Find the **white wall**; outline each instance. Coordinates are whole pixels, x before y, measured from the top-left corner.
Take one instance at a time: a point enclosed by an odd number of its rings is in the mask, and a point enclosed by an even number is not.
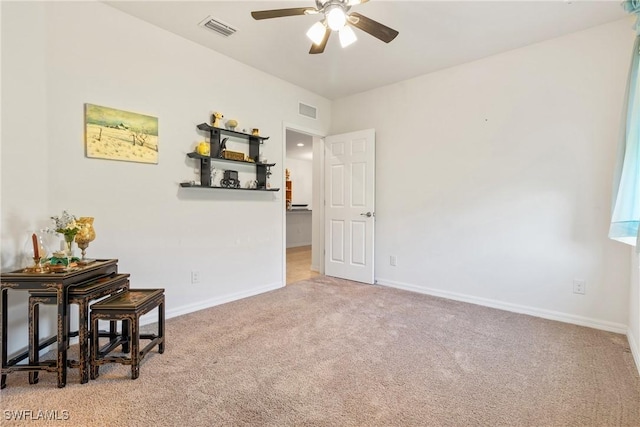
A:
[[[309,209],[313,209],[313,193],[312,189],[313,177],[313,162],[309,160],[304,160],[287,157],[286,160],[286,167],[290,172],[290,179],[292,182],[292,204],[307,204]]]
[[[24,267],[28,261],[24,249],[32,233],[49,225],[48,219],[52,214],[48,209],[49,194],[47,188],[49,167],[48,154],[45,70],[45,54],[46,22],[43,4],[28,5],[0,2],[2,15],[1,28],[2,76],[1,83],[2,93],[0,163],[1,195],[0,202],[1,208],[0,267],[4,272]],[[22,318],[28,309],[27,296],[20,293],[10,293],[8,315],[10,319]],[[13,322],[9,331],[9,342],[18,343],[14,348],[24,345],[28,330],[26,322]],[[43,316],[43,333],[47,326],[50,333],[52,324]],[[10,12],[18,8],[29,9],[30,13],[18,14]],[[23,33],[28,27],[29,37],[19,38],[10,35]],[[4,100],[13,100],[10,104]]]
[[[2,107],[2,142],[1,146],[2,236],[1,268],[5,270],[23,267],[25,260],[22,256],[24,245],[30,238],[32,232],[49,225],[47,178],[49,170],[46,131],[47,127],[44,42],[46,35],[44,30],[46,26],[44,8],[37,5],[30,6],[31,15],[17,15],[8,20],[8,10],[18,6],[13,4],[9,6],[3,2],[0,6],[2,10]],[[19,41],[11,39],[9,35],[23,31],[26,26],[33,26],[28,37]],[[10,105],[4,103],[5,99],[13,99]]]
[[[23,233],[65,209],[78,216],[94,216],[97,237],[87,250],[89,257],[118,258],[120,271],[131,274],[132,287],[165,287],[167,299],[167,316],[171,316],[284,285],[282,228],[284,211],[283,192],[271,193],[191,189],[179,189],[179,182],[196,178],[195,164],[185,156],[205,135],[196,130],[196,124],[208,121],[211,111],[220,111],[247,126],[261,128],[261,134],[271,137],[262,147],[267,157],[278,164],[273,170],[274,186],[283,187],[284,159],[283,122],[328,131],[330,101],[97,2],[2,2],[2,122],[2,268],[10,267],[23,246]],[[159,165],[154,165],[84,158],[83,137],[83,103],[92,103],[159,117]],[[298,115],[298,101],[318,106],[321,116],[313,121]],[[190,271],[199,270],[202,283],[191,285]]]
[[[622,20],[335,101],[332,110],[332,134],[374,127],[377,135],[376,222],[376,278],[380,283],[626,333],[628,314],[629,260],[625,247],[607,239],[611,194],[611,180],[625,84],[634,34],[631,20]],[[572,294],[573,278],[587,280],[586,295]],[[398,256],[397,268],[389,265],[390,254]]]

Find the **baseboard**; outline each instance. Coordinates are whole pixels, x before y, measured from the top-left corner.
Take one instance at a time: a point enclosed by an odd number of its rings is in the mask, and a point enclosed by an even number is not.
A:
[[[627,334],[627,325],[596,319],[543,309],[504,302],[502,301],[485,298],[413,285],[381,278],[377,278],[376,283],[380,285],[406,290],[438,297],[480,305],[512,312],[514,312],[557,321],[623,334]]]
[[[299,242],[291,244],[286,246],[286,249],[291,249],[301,247],[312,246],[312,242],[310,241],[306,242]]]
[[[273,283],[275,284],[266,285],[261,287],[253,288],[249,290],[225,295],[198,302],[196,303],[170,309],[165,312],[165,318],[168,319],[173,317],[177,317],[182,315],[209,308],[226,303],[253,296],[284,287],[283,283]],[[141,318],[140,323],[142,325],[158,322],[156,316],[146,316]]]
[[[638,344],[633,337],[630,330],[628,330],[627,333],[627,337],[631,351],[632,354],[635,362],[636,367],[638,370],[639,375],[640,373],[640,347],[638,347]]]

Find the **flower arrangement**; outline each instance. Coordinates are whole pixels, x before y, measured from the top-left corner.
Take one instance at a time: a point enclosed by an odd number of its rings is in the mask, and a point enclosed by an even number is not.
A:
[[[65,235],[64,236],[65,241],[69,243],[73,241],[76,235],[81,229],[81,224],[78,223],[76,217],[70,214],[64,209],[61,216],[52,216],[51,218],[55,223],[55,232]]]

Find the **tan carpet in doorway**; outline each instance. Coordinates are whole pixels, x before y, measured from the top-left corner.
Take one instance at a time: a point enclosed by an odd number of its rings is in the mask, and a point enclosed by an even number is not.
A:
[[[162,355],[150,353],[141,368],[140,379],[130,381],[128,367],[113,365],[101,368],[101,378],[84,385],[78,384],[77,370],[71,369],[69,386],[57,390],[53,374],[42,374],[40,384],[29,386],[26,373],[9,374],[8,387],[1,392],[2,425],[143,426],[294,425],[329,426],[415,425],[448,426],[640,426],[640,382],[625,336],[393,289],[319,277],[268,293],[167,320],[167,351]],[[69,411],[69,421],[13,423],[6,420],[7,411]]]

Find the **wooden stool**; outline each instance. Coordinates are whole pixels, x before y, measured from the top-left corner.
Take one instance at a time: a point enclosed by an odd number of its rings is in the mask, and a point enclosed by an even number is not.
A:
[[[141,361],[150,350],[157,345],[159,354],[164,353],[165,304],[164,289],[128,289],[130,290],[109,297],[91,306],[91,334],[92,338],[91,361],[91,380],[99,377],[99,366],[108,363],[120,363],[126,365],[131,365],[131,378],[136,379],[139,375],[139,366]],[[107,356],[111,351],[117,347],[117,343],[105,346],[103,351],[97,344],[99,339],[98,332],[98,320],[117,321],[123,320],[123,329],[129,327],[129,336],[131,347],[130,357],[118,356]],[[140,334],[139,327],[139,321],[141,316],[158,307],[158,334]],[[141,351],[139,339],[147,339],[152,340]]]
[[[129,274],[113,274],[87,281],[69,289],[69,304],[77,304],[79,308],[79,330],[75,333],[70,333],[70,336],[79,336],[79,361],[68,360],[69,366],[79,368],[81,383],[88,382],[90,365],[88,324],[89,318],[89,305],[92,301],[129,289]],[[41,343],[39,337],[39,304],[57,304],[56,294],[49,291],[30,291],[29,302],[29,364],[35,364],[39,363],[39,351],[56,342],[56,336],[52,337]],[[117,338],[116,322],[112,322],[108,335],[102,334],[102,336],[109,336],[112,341]],[[29,372],[29,381],[32,385],[38,382],[38,372]],[[124,336],[124,341],[128,342],[128,338]]]

